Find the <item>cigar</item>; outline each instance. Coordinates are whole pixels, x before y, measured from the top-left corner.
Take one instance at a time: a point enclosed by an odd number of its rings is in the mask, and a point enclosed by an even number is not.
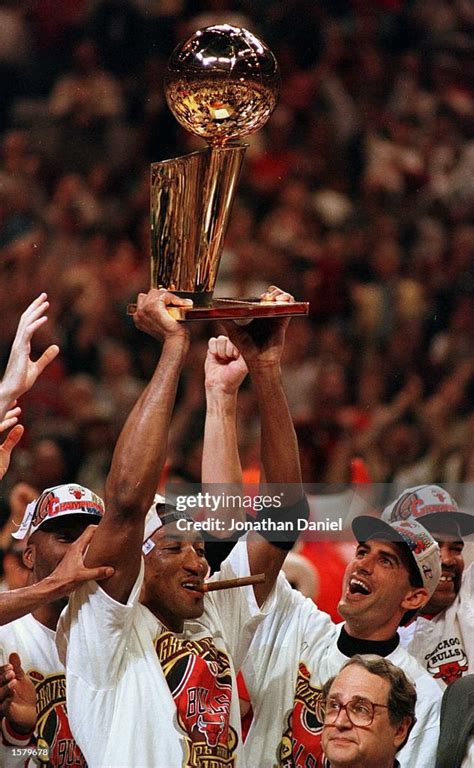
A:
[[[226,580],[210,582],[205,583],[202,589],[204,593],[214,591],[258,584],[265,582],[265,573],[262,573],[251,576]]]

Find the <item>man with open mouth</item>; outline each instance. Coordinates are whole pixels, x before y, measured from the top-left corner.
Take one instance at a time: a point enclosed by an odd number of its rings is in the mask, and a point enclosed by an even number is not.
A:
[[[149,384],[130,413],[118,441],[106,485],[104,518],[98,527],[84,562],[88,566],[105,561],[115,569],[113,576],[100,584],[90,583],[79,589],[61,618],[57,635],[58,650],[66,668],[68,713],[72,729],[90,768],[206,768],[242,768],[245,764],[240,727],[240,713],[235,673],[245,656],[258,623],[275,604],[272,588],[280,566],[279,557],[271,561],[271,550],[279,551],[262,538],[237,543],[215,578],[222,581],[266,573],[266,583],[230,590],[216,590],[207,595],[204,583],[208,568],[202,536],[197,530],[183,525],[183,514],[171,506],[152,503],[167,453],[167,437],[178,381],[189,348],[189,325],[175,321],[166,309],[171,305],[180,306],[188,302],[164,289],[153,289],[137,298],[136,326],[163,341],[160,359]],[[267,482],[288,484],[287,508],[307,508],[302,489],[297,444],[279,375],[287,318],[273,318],[267,321],[254,321],[257,340],[251,340],[251,331],[242,357],[229,339],[218,342],[231,349],[222,353],[239,383],[249,370],[257,390],[262,427],[262,453]],[[232,432],[222,427],[224,415],[210,397],[207,402],[208,416],[216,418],[225,444],[221,462],[212,446],[207,447],[212,468],[204,482],[238,479],[239,470],[233,396],[231,412]],[[211,357],[208,366],[230,370]],[[275,298],[289,296],[275,288],[271,293]],[[220,381],[218,389],[226,390],[226,381]]]
[[[310,600],[305,599],[280,577],[277,583],[277,610],[259,625],[243,667],[243,672],[254,710],[254,719],[247,736],[246,745],[248,763],[263,768],[305,768],[308,764],[320,768],[324,763],[321,736],[323,725],[321,686],[328,677],[337,674],[347,659],[357,654],[374,654],[384,657],[403,670],[415,685],[417,690],[416,723],[398,757],[401,768],[433,768],[439,732],[440,689],[426,671],[400,644],[398,627],[412,618],[431,598],[439,581],[441,565],[438,545],[427,530],[416,519],[397,521],[389,524],[375,517],[361,515],[352,521],[353,532],[358,542],[354,556],[346,568],[338,610],[345,622],[337,625]]]
[[[464,539],[474,533],[474,515],[459,510],[457,503],[447,491],[436,485],[423,485],[407,489],[383,512],[382,519],[388,521],[401,520],[410,516],[421,522],[430,532],[439,545],[442,565],[441,577],[437,588],[418,616],[400,632],[401,642],[438,682],[442,689],[463,676],[474,673],[474,564],[465,570],[463,557]]]

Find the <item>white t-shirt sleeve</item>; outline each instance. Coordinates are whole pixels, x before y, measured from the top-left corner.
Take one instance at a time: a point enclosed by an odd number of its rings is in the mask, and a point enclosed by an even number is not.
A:
[[[119,674],[134,616],[138,604],[144,572],[143,559],[140,571],[127,603],[123,604],[113,599],[95,582],[87,582],[71,594],[67,607],[61,616],[56,633],[56,643],[59,656],[68,673],[72,674],[81,679],[96,690],[113,687]]]
[[[329,646],[337,633],[337,629],[329,615],[319,610],[312,600],[303,596],[289,584],[284,575],[280,572],[275,589],[275,600],[277,608],[263,620],[256,631],[243,667],[244,676],[253,701],[263,697],[269,686],[275,686],[274,691],[284,692],[286,707],[291,706],[299,664],[303,662],[314,677],[322,683],[320,666]]]
[[[246,655],[256,629],[265,616],[272,612],[275,605],[275,590],[274,588],[263,605],[259,608],[252,585],[207,593],[205,600],[205,612],[213,626],[213,631],[219,630],[223,636],[236,669],[239,669]],[[219,581],[243,577],[250,575],[246,538],[242,537],[236,544],[229,555],[221,564],[221,570],[213,575],[210,581]]]

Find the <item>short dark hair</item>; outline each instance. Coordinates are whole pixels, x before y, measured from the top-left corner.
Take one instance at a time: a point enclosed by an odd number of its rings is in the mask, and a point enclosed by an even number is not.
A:
[[[413,556],[409,550],[407,545],[401,542],[394,542],[400,554],[402,561],[408,572],[409,583],[412,588],[421,588],[424,586],[420,572]],[[418,611],[416,608],[405,612],[400,621],[400,626],[406,626],[417,615]]]
[[[383,678],[389,683],[390,687],[387,704],[388,708],[389,719],[392,725],[398,725],[408,715],[412,720],[412,728],[416,721],[415,710],[417,697],[415,687],[402,670],[387,659],[376,655],[353,655],[341,668],[338,674],[347,667],[354,665],[360,666],[370,673]],[[322,687],[323,702],[327,699],[330,688],[338,675],[333,675]]]

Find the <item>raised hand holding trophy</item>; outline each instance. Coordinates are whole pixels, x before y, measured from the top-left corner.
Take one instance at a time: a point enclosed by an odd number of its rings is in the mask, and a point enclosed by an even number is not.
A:
[[[218,25],[199,30],[185,42],[177,47],[169,59],[165,81],[165,92],[169,107],[180,124],[192,133],[205,139],[209,147],[184,156],[151,164],[151,287],[170,289],[180,297],[193,299],[192,308],[170,307],[169,311],[176,319],[184,320],[211,318],[249,318],[278,315],[304,315],[309,311],[307,302],[283,302],[219,298],[212,298],[235,189],[247,145],[235,143],[240,139],[256,131],[266,123],[276,106],[280,81],[277,62],[269,49],[249,31],[227,25]]]

